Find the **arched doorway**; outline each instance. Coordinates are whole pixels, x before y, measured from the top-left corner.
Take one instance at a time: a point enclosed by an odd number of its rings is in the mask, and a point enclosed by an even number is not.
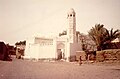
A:
[[[66,58],[65,57],[65,44],[63,43],[58,43],[57,46],[57,58],[58,60]]]

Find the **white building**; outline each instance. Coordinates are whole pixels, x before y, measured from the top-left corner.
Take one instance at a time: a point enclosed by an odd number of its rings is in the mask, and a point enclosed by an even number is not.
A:
[[[67,14],[68,26],[67,33],[68,34],[63,36],[49,37],[33,37],[27,40],[26,41],[25,56],[26,58],[37,59],[64,59],[68,61],[72,61],[75,60],[76,51],[78,51],[82,50],[81,45],[80,41],[79,43],[78,41],[78,37],[76,35],[76,14],[74,10],[75,9],[70,9]]]

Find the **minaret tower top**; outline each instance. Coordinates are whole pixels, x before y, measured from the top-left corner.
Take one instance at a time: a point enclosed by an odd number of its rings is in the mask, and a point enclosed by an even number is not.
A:
[[[75,43],[76,41],[76,14],[73,8],[72,8],[68,11],[67,15],[68,23],[68,27],[67,34],[69,38],[69,42],[71,43]]]
[[[68,15],[73,14],[75,15],[76,14],[73,8],[72,8],[68,11]]]

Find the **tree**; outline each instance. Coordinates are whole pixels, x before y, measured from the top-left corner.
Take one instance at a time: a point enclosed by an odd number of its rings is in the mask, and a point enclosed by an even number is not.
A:
[[[100,50],[102,50],[102,46],[105,39],[104,37],[106,36],[106,28],[102,27],[105,25],[96,24],[94,28],[93,26],[91,30],[90,28],[90,31],[88,33],[90,37],[95,43],[97,47],[98,52]]]
[[[85,51],[87,50],[87,45],[86,40],[87,42],[86,37],[84,34],[80,34],[80,38],[82,47],[82,50]]]
[[[59,36],[67,35],[67,31],[63,31],[62,33],[59,33]]]
[[[9,50],[8,45],[7,45],[3,42],[0,41],[0,60],[2,60],[7,61],[5,60],[10,61],[11,61],[11,59],[9,55]]]
[[[98,51],[104,49],[104,45],[110,43],[112,42],[110,41],[112,41],[119,37],[120,35],[120,31],[118,30],[113,31],[113,27],[110,31],[103,27],[105,25],[96,24],[94,28],[93,26],[92,29],[91,28],[89,32],[88,32],[90,37],[95,43],[97,47],[97,49]]]
[[[118,30],[113,31],[113,27],[109,32],[106,28],[106,35],[104,44],[111,43],[111,41],[115,40],[115,39],[120,37],[120,30],[116,29]]]
[[[25,41],[16,42],[15,45],[26,45],[26,41],[24,40]]]
[[[110,31],[106,29],[106,36],[104,37],[105,39],[103,45],[104,43],[103,48],[104,49],[106,49],[106,45],[107,47],[111,48],[111,46],[111,44],[112,46],[111,41],[115,40],[115,39],[120,37],[120,30],[116,29],[118,30],[113,31],[113,27]],[[115,45],[115,44],[114,43],[114,45]],[[110,47],[109,47],[109,46],[110,46]]]
[[[90,35],[86,35],[82,33],[80,34],[80,38],[82,46],[82,50],[85,51],[92,51],[96,50],[96,46],[92,39],[88,36]]]

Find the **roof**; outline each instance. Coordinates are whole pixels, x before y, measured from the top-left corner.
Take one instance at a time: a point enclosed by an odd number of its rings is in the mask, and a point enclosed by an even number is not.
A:
[[[118,38],[117,38],[111,42],[114,42],[112,43],[119,42],[120,42]]]
[[[75,14],[75,12],[73,8],[71,8],[68,12],[68,14]]]

